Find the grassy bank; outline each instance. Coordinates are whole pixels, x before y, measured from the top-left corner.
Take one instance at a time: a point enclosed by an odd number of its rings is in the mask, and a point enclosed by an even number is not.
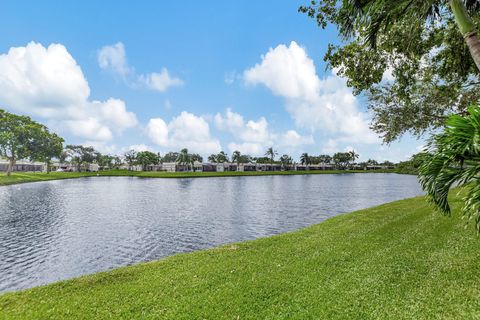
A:
[[[455,215],[450,218],[439,216],[420,197],[392,203],[336,217],[314,226],[295,232],[188,254],[181,254],[159,261],[131,266],[16,293],[10,293],[0,296],[0,318],[11,319],[248,319],[471,319],[480,316],[480,262],[479,239],[472,228],[464,229],[464,221]],[[459,199],[453,199],[455,213],[460,205]]]
[[[52,172],[48,174],[40,172],[36,173],[30,172],[15,172],[9,177],[0,173],[0,185],[8,185],[21,183],[43,181],[75,178],[93,176],[123,176],[134,176],[148,178],[187,178],[210,177],[250,176],[277,175],[289,175],[312,174],[329,174],[377,172],[395,172],[391,170],[378,170],[374,171],[354,170],[348,170],[306,171],[289,171],[267,172],[177,172],[173,173],[165,172],[142,172],[122,170],[111,170],[109,171],[101,171],[97,173],[81,172]]]

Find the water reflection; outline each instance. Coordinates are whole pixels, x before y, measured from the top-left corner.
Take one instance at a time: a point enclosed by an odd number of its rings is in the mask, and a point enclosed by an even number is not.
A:
[[[76,276],[139,262],[152,260],[176,253],[202,249],[225,243],[255,238],[293,230],[316,223],[334,215],[391,201],[422,194],[415,177],[390,174],[347,174],[343,175],[314,175],[243,177],[196,179],[143,179],[131,177],[97,177],[0,187],[0,291],[16,290]]]

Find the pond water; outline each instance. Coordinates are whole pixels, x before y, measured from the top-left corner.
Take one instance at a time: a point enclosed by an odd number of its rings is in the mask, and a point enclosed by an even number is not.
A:
[[[267,236],[297,229],[320,222],[335,215],[392,201],[423,194],[415,176],[394,174],[366,173],[360,174],[231,177],[180,179],[144,179],[132,177],[100,177],[53,181],[0,187],[0,292],[17,290],[139,262],[152,260],[178,253],[208,248],[222,244]]]

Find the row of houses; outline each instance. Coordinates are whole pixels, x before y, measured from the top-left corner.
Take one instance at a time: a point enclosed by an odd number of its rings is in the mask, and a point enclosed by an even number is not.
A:
[[[332,170],[336,169],[334,165],[330,164],[314,165],[310,165],[294,164],[284,167],[280,164],[275,163],[271,164],[247,163],[204,163],[196,162],[192,165],[184,165],[173,162],[169,162],[156,165],[151,165],[146,167],[147,171],[184,172],[228,172],[237,171],[242,172],[255,171],[259,172],[278,171],[303,171],[326,170]],[[83,171],[96,172],[102,169],[98,164],[86,164],[79,167],[75,164],[61,163],[54,163],[50,166],[52,171],[61,171],[70,172]],[[47,169],[45,163],[18,161],[14,166],[13,171],[34,172],[45,172]],[[372,166],[366,166],[354,165],[348,169],[359,170],[393,169],[393,167],[382,166],[378,165]],[[137,171],[142,171],[142,166],[138,165],[130,166],[123,164],[118,169]],[[6,171],[8,166],[8,162],[0,160],[0,171]]]
[[[153,165],[146,167],[147,171],[185,172],[193,171],[198,172],[228,172],[237,171],[241,172],[254,171],[260,172],[265,171],[265,172],[272,171],[302,171],[325,170],[333,170],[337,168],[332,164],[312,165],[293,164],[285,167],[280,164],[275,163],[271,164],[247,163],[204,163],[196,162],[192,165],[184,165],[173,162],[168,163],[164,163],[157,165]],[[393,169],[393,166],[388,166],[374,165],[366,166],[354,165],[348,168],[351,170],[368,170]],[[137,171],[142,171],[142,167],[140,166],[129,167],[125,166],[122,168]]]

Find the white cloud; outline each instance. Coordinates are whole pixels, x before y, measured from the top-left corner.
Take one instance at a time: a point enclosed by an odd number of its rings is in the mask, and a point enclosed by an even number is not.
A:
[[[228,147],[231,152],[238,150],[244,153],[248,153],[254,155],[263,155],[266,149],[271,146],[296,147],[307,144],[313,144],[313,139],[311,136],[307,137],[301,135],[294,130],[290,130],[282,134],[277,134],[270,131],[268,121],[263,116],[256,121],[252,120],[246,121],[243,116],[235,112],[228,108],[223,115],[219,113],[215,115],[213,120],[216,126],[220,130],[225,131],[230,133],[236,141],[229,143]]]
[[[139,77],[139,81],[149,88],[161,92],[165,92],[168,88],[176,86],[182,86],[184,83],[180,78],[172,77],[166,68],[164,68],[158,73],[151,73],[146,75],[142,75]]]
[[[116,73],[124,77],[133,71],[128,65],[126,58],[125,49],[123,43],[119,42],[117,44],[102,47],[98,52],[97,56],[99,65],[103,69],[110,69]]]
[[[112,139],[115,134],[120,134],[126,129],[134,126],[138,123],[135,114],[126,110],[125,103],[121,100],[111,98],[103,102],[89,100],[90,90],[88,83],[80,67],[64,46],[60,44],[51,44],[46,48],[41,44],[32,42],[23,47],[10,48],[8,53],[0,55],[0,102],[7,109],[45,119],[56,129],[66,130],[81,138],[98,141],[107,141]]]
[[[313,144],[314,140],[312,136],[303,136],[294,130],[288,130],[286,133],[281,136],[279,145],[284,146],[293,147],[302,145]]]
[[[137,152],[147,151],[154,152],[153,148],[150,146],[143,144],[138,144],[134,145],[130,145],[125,151],[133,150]]]
[[[134,68],[128,65],[126,56],[125,47],[121,41],[113,45],[107,45],[103,47],[98,51],[97,58],[99,65],[102,69],[110,70],[116,74],[120,75],[124,80],[134,87],[141,86],[155,91],[164,92],[171,87],[182,86],[185,82],[179,78],[171,76],[166,67],[159,72],[155,72],[137,75]]]
[[[345,80],[338,77],[333,73],[322,79],[318,77],[313,60],[309,58],[304,48],[300,47],[296,42],[292,41],[290,46],[280,45],[273,49],[271,48],[267,54],[262,57],[262,62],[244,72],[244,81],[249,85],[263,84],[272,91],[272,93],[285,99],[286,108],[299,128],[308,129],[312,131],[323,131],[338,140],[359,143],[378,143],[379,139],[369,128],[367,115],[359,110],[358,101],[346,84]]]
[[[172,148],[188,148],[190,152],[195,152],[203,154],[214,153],[221,151],[220,142],[210,136],[210,130],[208,122],[203,118],[184,111],[167,124],[162,118],[154,118],[150,120],[146,128],[146,132],[149,138],[158,146]]]

